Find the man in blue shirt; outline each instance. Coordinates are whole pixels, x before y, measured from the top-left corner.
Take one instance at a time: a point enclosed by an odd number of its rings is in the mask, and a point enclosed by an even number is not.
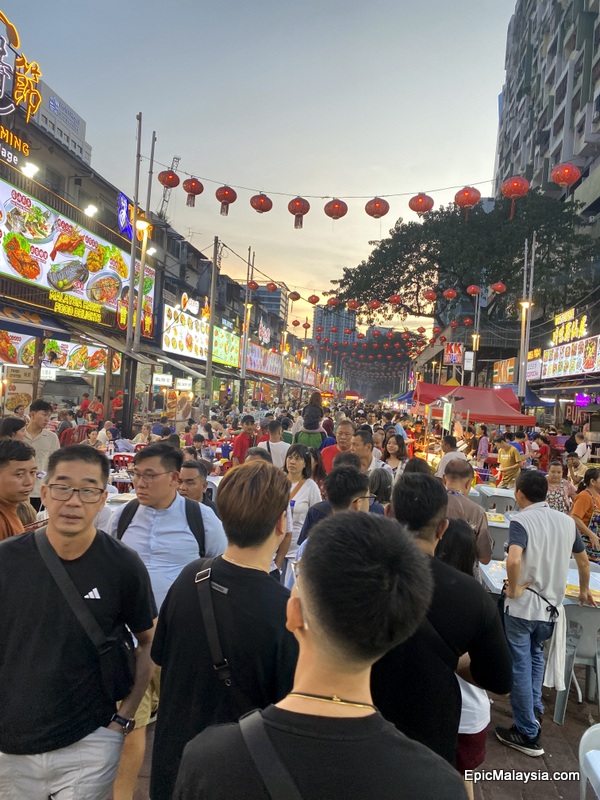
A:
[[[137,552],[148,571],[156,603],[159,610],[170,587],[185,566],[199,557],[198,543],[189,526],[186,514],[185,498],[178,493],[180,473],[183,461],[182,451],[161,442],[147,446],[136,454],[133,463],[133,482],[139,506],[122,537],[122,542]],[[136,728],[126,741],[115,787],[115,797],[132,796],[143,760],[145,748],[145,730],[150,720],[152,697],[159,695],[159,675],[157,672],[136,714]],[[224,553],[227,542],[221,522],[212,510],[203,504],[199,504],[205,533],[205,555],[210,558]],[[108,532],[116,537],[119,519],[126,506],[117,507],[111,518]]]

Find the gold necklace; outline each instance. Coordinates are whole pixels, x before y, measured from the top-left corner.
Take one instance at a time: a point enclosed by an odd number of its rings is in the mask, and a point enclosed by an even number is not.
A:
[[[287,697],[296,697],[332,703],[339,705],[344,705],[362,708],[369,708],[377,711],[376,707],[373,704],[350,701],[343,699],[336,695],[329,696],[325,696],[314,694],[298,692],[290,692]]]
[[[223,560],[233,564],[240,567],[253,569],[261,571],[268,573],[268,570],[261,566],[256,566],[256,565],[239,562],[235,560],[228,556],[222,555]]]

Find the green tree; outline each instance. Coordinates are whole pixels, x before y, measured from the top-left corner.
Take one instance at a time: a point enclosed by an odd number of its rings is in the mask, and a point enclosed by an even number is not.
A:
[[[600,257],[600,242],[591,238],[581,223],[578,205],[573,202],[560,202],[537,191],[532,191],[517,203],[515,219],[509,220],[510,201],[500,199],[490,213],[485,213],[481,205],[471,210],[468,221],[461,210],[451,205],[426,214],[422,222],[398,220],[389,237],[380,241],[367,260],[354,268],[344,268],[342,279],[331,281],[338,287],[335,292],[341,300],[355,299],[365,304],[372,299],[383,301],[393,294],[402,296],[404,313],[440,319],[452,314],[454,300],[449,303],[440,295],[445,289],[454,288],[462,298],[469,284],[487,285],[501,280],[507,287],[507,293],[497,298],[493,314],[498,317],[514,317],[518,315],[517,301],[522,297],[524,243],[536,231],[537,237],[534,302],[545,318],[575,304],[597,284],[597,262]],[[362,313],[362,321],[391,319],[395,314],[387,302],[378,312]],[[436,290],[440,299],[435,305],[424,299],[423,292],[428,289]]]

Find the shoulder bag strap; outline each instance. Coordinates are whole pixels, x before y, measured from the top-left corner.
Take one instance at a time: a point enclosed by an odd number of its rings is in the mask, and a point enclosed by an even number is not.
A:
[[[41,557],[78,621],[100,654],[103,651],[107,638],[97,621],[88,608],[61,562],[46,535],[46,528],[35,530],[35,541]]]
[[[255,710],[240,719],[239,723],[244,742],[268,792],[271,800],[302,800],[302,797],[294,780],[279,756],[270,739],[260,710]]]
[[[205,529],[201,510],[199,502],[186,497],[185,502],[186,519],[189,527],[197,541],[198,545],[200,558],[204,558],[206,549],[205,542]]]
[[[121,540],[125,532],[131,523],[140,505],[139,500],[133,499],[126,504],[117,522],[116,538]]]
[[[302,487],[306,481],[306,479],[301,479],[296,485],[296,486],[290,495],[290,501],[294,499],[296,495]]]

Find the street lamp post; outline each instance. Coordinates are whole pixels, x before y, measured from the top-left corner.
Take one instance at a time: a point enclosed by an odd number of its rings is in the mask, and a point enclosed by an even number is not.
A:
[[[216,235],[214,239],[212,268],[211,273],[209,322],[208,341],[205,382],[205,412],[210,418],[210,410],[212,402],[213,351],[214,339],[214,331],[215,309],[219,270],[219,240]]]

